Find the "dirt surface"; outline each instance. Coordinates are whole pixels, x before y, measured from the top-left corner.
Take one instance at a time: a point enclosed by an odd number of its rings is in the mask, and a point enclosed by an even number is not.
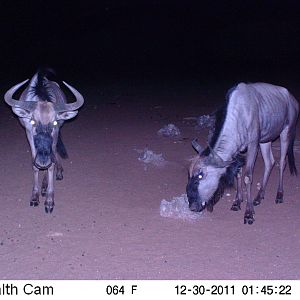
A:
[[[195,89],[188,86],[177,86],[173,88],[151,87],[108,88],[76,85],[86,98],[86,102],[75,121],[65,123],[61,133],[69,154],[69,159],[63,162],[65,180],[55,182],[55,207],[52,214],[45,214],[42,197],[40,206],[33,208],[29,206],[32,184],[31,158],[24,131],[3,100],[0,104],[0,160],[1,164],[0,183],[1,206],[0,215],[0,279],[300,279],[300,221],[299,178],[290,176],[286,169],[284,185],[285,191],[283,204],[275,204],[279,169],[275,167],[271,175],[264,202],[256,208],[255,223],[251,225],[243,225],[244,203],[240,212],[232,212],[230,208],[235,195],[233,190],[229,190],[222,200],[215,207],[213,213],[205,212],[201,218],[193,222],[161,217],[159,209],[162,199],[171,199],[184,193],[187,180],[187,169],[190,159],[194,154],[190,141],[195,137],[204,145],[208,134],[206,130],[196,131],[193,124],[183,118],[206,114],[214,110],[223,100],[227,86],[199,86]],[[139,154],[145,147],[162,154],[167,163],[161,166],[146,164],[138,160]],[[181,130],[181,137],[174,139],[157,135],[157,130],[170,123],[174,124]],[[255,167],[254,189],[261,180],[263,166],[260,154]],[[300,171],[300,153],[296,143],[296,165]],[[278,159],[279,153],[275,143],[274,155]],[[300,91],[294,95],[300,100]]]

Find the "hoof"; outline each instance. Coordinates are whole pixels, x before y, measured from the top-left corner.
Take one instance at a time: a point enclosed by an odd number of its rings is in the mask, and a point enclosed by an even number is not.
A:
[[[39,201],[37,200],[31,200],[30,202],[30,206],[33,207],[35,207],[39,205]]]
[[[261,203],[261,199],[260,198],[256,198],[253,202],[253,205],[256,206],[260,205]]]
[[[34,192],[32,195],[32,197],[30,201],[30,205],[31,207],[35,207],[39,205],[39,196],[38,192]]]
[[[232,207],[231,208],[232,211],[237,211],[241,210],[241,208],[240,203],[233,203]]]
[[[244,224],[247,224],[252,225],[254,223],[254,219],[244,219]]]
[[[45,206],[45,211],[46,213],[50,213],[50,215],[53,211],[54,207],[52,206],[53,207],[47,206]]]
[[[277,203],[275,204],[283,203],[283,193],[282,192],[278,192],[276,198],[275,202]]]
[[[44,204],[45,206],[45,212],[48,213],[52,213],[54,208],[54,204],[55,206],[53,199],[54,198],[49,198],[51,199],[46,200]]]
[[[254,223],[254,218],[252,213],[246,213],[244,217],[244,224],[248,224],[250,225]]]

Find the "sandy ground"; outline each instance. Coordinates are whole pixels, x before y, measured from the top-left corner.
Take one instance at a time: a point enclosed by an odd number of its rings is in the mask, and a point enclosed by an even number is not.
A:
[[[130,85],[126,88],[77,86],[86,98],[86,103],[76,120],[66,123],[62,130],[63,139],[69,153],[69,159],[64,162],[64,180],[55,183],[55,207],[52,214],[46,214],[42,203],[36,209],[29,206],[32,184],[31,157],[23,129],[4,102],[0,102],[0,163],[1,167],[0,180],[1,209],[0,214],[0,279],[300,279],[300,223],[299,178],[290,176],[287,169],[285,175],[285,203],[275,205],[278,176],[278,168],[273,168],[264,202],[256,208],[255,223],[251,225],[243,225],[244,202],[240,213],[229,210],[235,195],[233,189],[216,205],[213,213],[205,212],[199,220],[193,222],[161,217],[159,210],[161,199],[171,199],[185,192],[189,160],[194,154],[190,140],[197,136],[200,142],[205,143],[208,131],[196,131],[193,125],[182,120],[186,117],[197,116],[213,111],[223,100],[226,88],[222,86],[200,86],[194,89],[187,86],[178,86],[169,89],[150,86],[139,88]],[[157,153],[162,153],[167,163],[161,167],[146,165],[138,159],[138,150],[147,147]],[[182,132],[181,138],[173,139],[157,136],[157,130],[169,123],[174,123]],[[254,189],[261,178],[263,165],[259,154],[255,170]],[[300,151],[296,149],[296,163],[300,171]],[[280,152],[275,149],[274,154],[277,159]],[[295,96],[300,98],[300,91]]]

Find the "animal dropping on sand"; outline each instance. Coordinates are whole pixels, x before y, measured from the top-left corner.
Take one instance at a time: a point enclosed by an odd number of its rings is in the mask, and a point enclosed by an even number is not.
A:
[[[178,197],[173,197],[172,201],[168,201],[164,199],[161,201],[160,208],[160,215],[163,217],[168,217],[177,219],[192,220],[196,220],[200,218],[202,214],[202,212],[194,212],[189,209],[189,205],[187,196],[186,194],[182,194],[182,195]]]
[[[147,164],[151,164],[155,166],[163,166],[166,162],[162,155],[163,154],[157,154],[147,148],[146,147],[143,151],[139,150],[136,151],[141,154],[140,155],[138,159],[138,160],[143,162]]]
[[[169,137],[176,137],[180,135],[180,130],[173,124],[169,124],[165,126],[159,130],[158,130],[157,134],[162,136]]]

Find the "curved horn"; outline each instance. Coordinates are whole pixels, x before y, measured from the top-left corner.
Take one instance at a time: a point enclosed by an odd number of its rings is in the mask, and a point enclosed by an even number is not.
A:
[[[77,100],[73,103],[67,103],[63,106],[65,106],[63,110],[66,111],[71,111],[76,110],[82,106],[84,102],[84,98],[83,97],[75,88],[68,84],[64,81],[63,82],[70,90],[74,95],[76,99]]]
[[[4,96],[5,102],[9,105],[13,107],[17,107],[29,110],[32,110],[33,104],[35,105],[37,103],[33,101],[24,101],[16,100],[13,98],[13,94],[23,85],[27,82],[28,82],[29,79],[27,79],[22,82],[15,85],[6,92]]]
[[[199,155],[203,150],[202,146],[197,142],[197,139],[193,139],[191,143],[192,143],[192,146]]]

